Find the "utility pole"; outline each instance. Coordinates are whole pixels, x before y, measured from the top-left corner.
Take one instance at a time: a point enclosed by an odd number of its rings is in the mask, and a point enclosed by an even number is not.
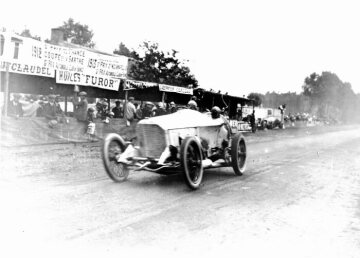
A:
[[[4,98],[4,116],[7,116],[8,114],[9,95],[9,64],[6,65],[5,81]],[[1,81],[1,77],[0,79]]]

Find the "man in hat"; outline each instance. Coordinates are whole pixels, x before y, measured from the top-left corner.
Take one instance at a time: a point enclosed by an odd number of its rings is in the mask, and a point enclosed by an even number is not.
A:
[[[191,100],[187,103],[189,104],[187,105],[189,109],[196,110],[197,111],[198,110],[196,101],[195,100]]]
[[[136,109],[134,103],[134,98],[129,96],[128,101],[124,109],[124,116],[126,120],[126,126],[130,126],[131,122],[136,118]]]
[[[145,105],[143,109],[142,110],[142,117],[144,118],[148,118],[152,116],[153,109],[154,105],[152,102],[147,101],[146,103],[145,101]]]
[[[112,109],[112,111],[114,114],[114,118],[122,118],[123,116],[123,111],[121,106],[121,102],[118,100],[116,101],[115,102],[116,106]]]
[[[255,133],[257,128],[255,115],[255,111],[254,109],[250,117],[250,122],[253,134],[254,133]]]
[[[54,95],[49,95],[48,98],[48,103],[45,104],[43,108],[44,116],[50,121],[48,125],[52,128],[57,125],[58,122],[62,122],[62,118],[64,117],[64,114],[60,106],[55,100],[56,96]]]
[[[157,107],[154,111],[154,116],[161,116],[166,114],[166,109],[165,111],[164,104],[161,102],[160,101],[157,105]]]
[[[100,101],[96,103],[97,114],[96,114],[98,119],[99,118],[103,120],[106,119],[106,118],[108,114],[108,102],[107,104],[106,99],[104,99],[100,100]]]
[[[86,98],[87,93],[83,91],[82,91],[80,92],[79,92],[77,97],[76,92],[75,92],[73,100],[74,110],[74,114],[75,118],[79,121],[86,122],[87,120],[88,102]],[[78,95],[80,97],[80,101],[78,100]]]
[[[171,100],[169,108],[169,113],[175,113],[177,110],[176,106],[173,100],[172,102]]]
[[[8,116],[18,117],[22,117],[23,116],[23,112],[22,105],[19,100],[20,100],[21,96],[20,94],[13,94],[13,100],[9,102],[8,107]]]

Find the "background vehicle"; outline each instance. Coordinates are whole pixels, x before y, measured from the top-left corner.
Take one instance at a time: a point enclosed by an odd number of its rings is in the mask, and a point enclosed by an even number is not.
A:
[[[236,175],[242,175],[245,170],[246,158],[246,145],[245,140],[241,133],[231,134],[231,130],[227,121],[222,117],[216,118],[212,118],[210,114],[204,114],[188,109],[184,109],[172,114],[142,120],[137,124],[136,131],[136,138],[131,141],[126,141],[119,135],[113,133],[106,136],[104,142],[102,155],[105,168],[107,173],[112,180],[119,182],[126,180],[131,170],[134,171],[144,170],[167,175],[177,173],[183,173],[185,181],[191,189],[197,189],[201,184],[203,176],[203,170],[206,168],[232,166]]]

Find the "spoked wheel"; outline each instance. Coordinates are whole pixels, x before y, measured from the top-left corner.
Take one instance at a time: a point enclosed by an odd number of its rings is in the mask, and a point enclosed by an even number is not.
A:
[[[233,169],[236,175],[241,175],[244,173],[246,165],[246,145],[245,140],[241,133],[237,133],[232,139],[231,148],[231,160]]]
[[[199,188],[202,181],[203,175],[202,156],[201,147],[199,141],[194,137],[188,137],[183,140],[181,145],[180,152],[180,157],[181,165],[183,169],[184,173],[184,178],[186,183],[190,188],[194,190]]]
[[[129,174],[129,171],[126,165],[122,164],[117,161],[118,156],[125,151],[126,145],[125,147],[125,142],[122,137],[114,133],[107,135],[104,141],[102,152],[102,156],[105,169],[108,175],[113,181],[117,182],[121,182],[126,180]]]

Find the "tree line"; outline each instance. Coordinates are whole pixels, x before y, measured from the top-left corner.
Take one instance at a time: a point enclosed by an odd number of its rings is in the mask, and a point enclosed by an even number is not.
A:
[[[256,106],[260,106],[276,108],[283,104],[286,104],[286,114],[307,113],[313,114],[320,118],[322,118],[344,122],[360,121],[360,95],[354,92],[350,83],[341,81],[339,77],[334,73],[325,71],[320,74],[313,73],[306,77],[302,86],[302,91],[299,95],[295,92],[282,93],[268,92],[266,94],[256,93],[249,93],[248,98],[253,99]]]

